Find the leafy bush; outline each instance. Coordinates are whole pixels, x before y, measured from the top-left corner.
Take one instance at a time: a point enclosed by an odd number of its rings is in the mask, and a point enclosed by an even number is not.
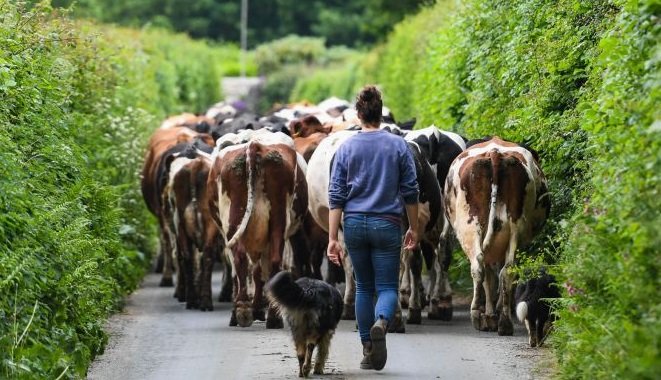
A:
[[[306,75],[298,79],[294,87],[289,96],[289,100],[293,102],[298,101],[305,100],[316,103],[333,96],[352,101],[356,94],[361,84],[357,79],[357,63],[318,69],[313,71],[310,75]]]
[[[525,267],[554,262],[553,270],[568,290],[559,305],[560,320],[554,344],[564,378],[653,378],[659,374],[659,276],[660,174],[659,41],[661,7],[654,0],[589,2],[578,0],[543,1],[525,0],[519,2],[471,0],[452,12],[451,1],[442,1],[397,27],[388,40],[365,65],[374,69],[389,106],[397,113],[418,117],[420,127],[434,123],[443,129],[455,130],[471,138],[492,135],[530,144],[540,153],[552,196],[552,215],[544,231],[521,257]],[[421,62],[421,70],[411,73],[411,62]],[[431,31],[428,36],[418,36],[420,30]]]
[[[319,61],[324,55],[326,50],[324,44],[324,39],[311,37],[303,37],[291,35],[286,37],[263,44],[257,47],[254,52],[254,58],[261,74],[269,74],[274,72],[286,65],[310,65]]]
[[[155,30],[135,31],[68,21],[54,14],[43,3],[28,11],[12,1],[0,0],[0,226],[0,321],[0,378],[83,378],[92,358],[103,350],[106,339],[102,326],[109,313],[117,308],[123,295],[135,288],[147,266],[154,248],[154,223],[142,202],[138,180],[145,143],[150,133],[167,114],[183,111],[200,111],[219,98],[218,64],[224,58],[220,52],[185,37]]]

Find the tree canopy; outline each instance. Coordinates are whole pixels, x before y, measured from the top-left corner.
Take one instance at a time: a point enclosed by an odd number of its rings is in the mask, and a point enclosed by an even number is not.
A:
[[[258,44],[292,34],[307,36],[323,37],[328,45],[344,45],[352,47],[365,46],[384,39],[393,26],[408,14],[416,12],[422,4],[433,3],[435,0],[355,0],[351,1],[333,0],[249,0],[248,27],[248,46],[253,49]],[[205,38],[226,42],[239,42],[241,0],[192,0],[185,2],[174,0],[116,0],[111,2],[102,0],[52,0],[52,6],[67,8],[73,5],[73,11],[76,16],[93,18],[101,21],[136,27],[154,25],[186,33],[195,38]]]

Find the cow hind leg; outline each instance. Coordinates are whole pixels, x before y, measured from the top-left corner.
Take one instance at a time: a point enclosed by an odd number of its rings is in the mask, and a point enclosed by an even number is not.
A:
[[[159,286],[162,287],[170,287],[174,286],[173,277],[173,267],[172,252],[171,245],[167,236],[162,232],[160,238],[160,249],[163,261],[162,274],[161,280]]]
[[[254,284],[253,303],[253,318],[256,320],[263,321],[267,320],[267,303],[263,295],[263,290],[264,282],[261,277],[262,275],[262,271],[261,266],[256,264],[254,267],[252,275],[252,280]],[[269,328],[268,323],[266,328]]]
[[[409,309],[407,321],[408,324],[421,324],[422,316],[422,299],[424,290],[422,286],[422,255],[420,250],[418,248],[412,252],[409,268],[409,274],[412,280],[411,285],[411,293]]]
[[[480,323],[482,312],[480,309],[480,289],[482,285],[484,277],[483,256],[481,252],[477,252],[479,253],[473,257],[469,256],[471,264],[471,276],[473,280],[473,298],[472,298],[470,315],[472,324],[475,329],[480,330],[481,323]]]
[[[498,327],[498,319],[495,306],[495,291],[497,283],[496,278],[496,274],[491,266],[485,264],[484,269],[484,275],[483,286],[485,297],[485,309],[484,313],[481,317],[480,326],[480,331],[497,331]]]
[[[434,282],[429,284],[431,286],[428,319],[435,320],[450,321],[453,315],[452,296],[452,290],[449,281],[448,271],[452,253],[452,248],[448,241],[445,237],[441,237],[440,241],[435,251],[435,258],[433,262]]]
[[[212,311],[213,307],[211,283],[213,268],[215,260],[215,256],[212,252],[211,248],[206,246],[201,259],[201,268],[199,288],[199,306],[201,311]]]
[[[231,302],[233,298],[233,292],[232,269],[231,265],[228,259],[222,260],[223,274],[223,278],[221,290],[218,300],[220,302]]]
[[[234,284],[236,288],[236,296],[234,300],[234,307],[232,317],[235,323],[234,326],[247,327],[251,326],[254,320],[253,317],[253,308],[248,296],[248,264],[245,252],[235,247],[233,250],[235,267],[237,272],[234,276],[235,281]],[[232,326],[232,318],[229,325]]]
[[[512,285],[512,276],[509,270],[514,264],[515,253],[517,246],[517,236],[516,229],[512,228],[508,250],[505,263],[499,274],[499,281],[500,285],[499,290],[502,306],[498,323],[498,334],[502,336],[513,336],[512,312],[511,308],[512,304],[512,295],[511,291]]]
[[[343,310],[341,317],[341,319],[346,320],[356,320],[355,311],[355,293],[356,289],[355,280],[353,276],[353,266],[350,258],[345,248],[345,253],[344,257],[342,261],[343,266],[345,275],[345,288]]]
[[[411,282],[409,266],[411,257],[413,254],[412,250],[402,249],[400,262],[399,281],[399,302],[402,309],[408,309],[410,296],[411,292]]]

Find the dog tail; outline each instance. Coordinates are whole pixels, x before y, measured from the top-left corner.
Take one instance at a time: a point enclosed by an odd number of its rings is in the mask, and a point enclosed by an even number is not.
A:
[[[287,271],[281,271],[274,276],[266,285],[267,294],[270,299],[281,307],[288,309],[296,308],[306,304],[306,296],[303,290],[295,281],[291,272]]]
[[[522,301],[517,304],[516,309],[516,314],[519,320],[519,321],[523,323],[527,317],[528,313],[528,306],[526,302]]]

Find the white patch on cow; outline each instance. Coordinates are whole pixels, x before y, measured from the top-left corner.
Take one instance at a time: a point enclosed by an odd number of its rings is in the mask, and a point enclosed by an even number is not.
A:
[[[392,123],[381,123],[379,127],[379,129],[383,130],[384,129],[389,128],[392,134],[394,131],[398,131],[400,135],[404,136],[409,132],[402,129],[397,125]]]
[[[308,208],[314,220],[326,231],[328,231],[328,221],[326,217],[329,208],[328,189],[330,177],[331,161],[337,150],[347,139],[359,132],[357,131],[339,131],[331,134],[321,142],[311,157],[307,165],[308,169],[306,174],[306,178],[308,186]]]
[[[296,119],[297,117],[296,111],[292,109],[286,108],[285,108],[274,113],[273,115],[277,117],[283,118],[289,121]]]
[[[429,140],[432,136],[436,136],[438,140],[440,136],[441,131],[433,125],[425,128],[409,131],[405,137],[406,141],[412,141],[421,136],[426,136]]]
[[[160,126],[159,129],[168,129],[180,126],[184,124],[192,119],[196,118],[196,115],[189,113],[185,113],[178,115],[167,118]]]
[[[237,114],[237,109],[231,105],[224,102],[220,102],[215,104],[207,110],[205,116],[209,118],[214,118],[221,114],[231,115],[233,116]]]
[[[358,116],[357,111],[355,108],[346,108],[342,113],[342,120],[345,121],[351,121],[358,120]]]
[[[464,140],[461,136],[456,133],[453,132],[440,130],[441,134],[442,134],[448,137],[454,141],[462,150],[466,150],[466,144]]]
[[[226,143],[237,144],[238,140],[237,134],[233,133],[227,133],[216,140],[216,147],[219,147]]]
[[[259,143],[263,145],[274,145],[283,144],[295,149],[293,139],[289,136],[281,132],[274,132],[264,129],[259,129],[251,135],[250,141],[254,141]]]
[[[317,104],[317,108],[318,107],[326,112],[331,109],[341,107],[350,107],[350,103],[348,101],[333,96],[324,100]]]
[[[177,228],[181,222],[179,219],[179,214],[176,207],[175,196],[173,189],[173,183],[175,175],[184,167],[188,164],[194,160],[185,157],[177,157],[171,162],[170,169],[168,173],[168,182],[166,190],[168,203],[170,203],[173,220],[173,225],[176,233]],[[174,248],[177,245],[173,245]],[[174,243],[176,244],[176,240]]]
[[[298,168],[299,166],[305,175],[307,172],[307,168],[308,164],[305,160],[303,156],[299,153],[297,151],[296,156],[296,157]]]

